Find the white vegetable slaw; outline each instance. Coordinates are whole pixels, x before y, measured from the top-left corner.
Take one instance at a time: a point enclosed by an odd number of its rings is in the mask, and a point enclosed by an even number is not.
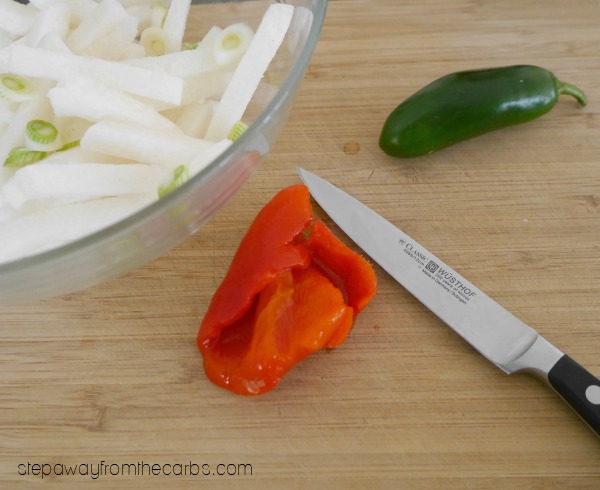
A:
[[[283,4],[270,5],[255,32],[245,23],[211,27],[192,47],[182,42],[192,0],[128,0],[32,0],[26,6],[10,0],[0,0],[0,264],[44,251],[97,231],[131,214],[176,188],[220,156],[247,127],[241,122],[260,81],[279,48],[290,25],[294,6]]]

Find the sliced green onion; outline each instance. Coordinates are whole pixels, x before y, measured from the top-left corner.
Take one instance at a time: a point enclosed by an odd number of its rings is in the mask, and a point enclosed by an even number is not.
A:
[[[166,16],[168,12],[168,7],[163,4],[161,1],[155,3],[152,7],[151,11],[150,24],[153,27],[163,27]]]
[[[190,176],[187,167],[184,165],[180,165],[173,170],[171,180],[165,184],[159,186],[158,191],[158,196],[163,197],[170,193],[188,180]]]
[[[63,145],[63,146],[56,150],[58,152],[66,151],[73,148],[81,146],[80,145],[80,140],[74,140]]]
[[[237,121],[233,126],[230,131],[227,137],[230,141],[234,142],[248,129],[248,125],[241,121]]]
[[[25,145],[29,150],[47,152],[54,151],[60,148],[63,144],[62,139],[56,127],[51,122],[40,119],[35,119],[28,122],[25,128]]]
[[[247,49],[254,35],[253,31],[247,24],[241,23],[236,23],[227,27],[220,32],[213,45],[213,60],[220,66],[231,66],[236,64],[240,60]]]
[[[20,76],[4,73],[6,74],[0,74],[0,97],[12,102],[20,102],[33,99],[36,95],[35,86],[31,80]]]
[[[198,48],[199,44],[200,43],[194,42],[185,42],[184,44],[183,42],[182,49],[185,50],[194,50]]]
[[[11,150],[4,163],[4,167],[19,168],[38,162],[46,157],[47,153],[42,151],[36,151],[23,147],[16,147]]]
[[[47,145],[55,142],[58,136],[58,130],[52,123],[42,120],[31,120],[26,127],[26,136],[34,143],[42,145]]]
[[[140,37],[140,44],[145,48],[146,55],[151,56],[160,56],[165,54],[167,50],[167,43],[168,41],[162,28],[158,27],[147,27],[142,33]]]

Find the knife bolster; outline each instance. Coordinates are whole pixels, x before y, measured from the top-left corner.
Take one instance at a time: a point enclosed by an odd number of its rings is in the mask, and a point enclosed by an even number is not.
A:
[[[525,371],[539,376],[546,381],[548,381],[548,374],[552,368],[564,354],[556,347],[541,335],[538,335],[530,347],[519,357],[504,366],[505,370],[510,374],[516,372]]]

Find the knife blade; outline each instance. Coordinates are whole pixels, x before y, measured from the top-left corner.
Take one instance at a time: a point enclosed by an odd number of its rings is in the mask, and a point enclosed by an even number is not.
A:
[[[599,437],[600,435],[600,380],[530,327],[492,299],[461,275],[408,235],[364,204],[329,182],[299,167],[297,172],[317,203],[350,238],[384,270],[486,358],[507,374],[524,372],[536,375],[549,384]]]

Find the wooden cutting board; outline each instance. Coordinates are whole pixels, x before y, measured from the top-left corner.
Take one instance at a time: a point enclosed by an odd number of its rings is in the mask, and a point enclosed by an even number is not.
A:
[[[600,489],[600,441],[546,386],[524,375],[506,376],[486,361],[378,268],[379,294],[359,317],[347,342],[338,351],[318,353],[296,367],[274,392],[254,400],[238,397],[214,387],[205,377],[195,343],[198,324],[247,226],[270,197],[283,187],[299,182],[294,167],[302,165],[349,191],[399,226],[595,374],[600,374],[600,4],[597,0],[405,0],[331,0],[321,38],[289,119],[274,150],[237,196],[195,237],[139,270],[86,291],[36,303],[0,309],[0,488],[38,488],[34,464],[87,465],[88,476],[44,478],[51,488],[352,488]],[[376,143],[385,117],[403,99],[437,77],[453,71],[528,62],[543,66],[587,91],[589,105],[582,110],[568,97],[539,121],[490,134],[420,159],[401,161],[383,155]],[[121,465],[142,463],[145,476],[111,476]],[[185,470],[198,476],[149,475],[153,464],[176,473]],[[239,476],[217,476],[211,473],[228,471]]]

